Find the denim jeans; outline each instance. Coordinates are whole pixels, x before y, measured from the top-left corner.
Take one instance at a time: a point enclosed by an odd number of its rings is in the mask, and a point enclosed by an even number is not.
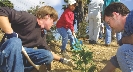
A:
[[[25,46],[25,49],[28,55],[33,62],[37,65],[45,64],[46,66],[50,64],[51,64],[51,63],[53,60],[53,56],[51,52],[47,50],[43,49],[45,48],[39,48],[41,49],[37,48],[39,49],[27,48]],[[25,68],[24,71],[26,72],[30,72],[34,67],[29,63],[25,57],[24,55],[24,59],[22,60],[24,60],[24,64]]]
[[[133,72],[133,45],[129,44],[122,44],[124,45],[120,46],[118,50],[116,55],[118,63],[122,71],[123,72]]]
[[[53,61],[53,57],[52,53],[48,50],[45,50],[44,48],[42,49],[43,48],[39,49],[28,48],[24,47],[27,53],[30,58],[36,65],[40,65],[45,63],[46,65],[51,63]]]
[[[109,25],[105,24],[106,26],[106,32],[105,36],[106,34],[105,39],[105,44],[110,44],[111,42],[112,35],[111,34],[112,29],[111,29]],[[121,32],[117,33],[116,32],[116,36],[118,42],[120,40],[122,36]]]
[[[24,68],[22,56],[21,52],[22,50],[22,43],[20,39],[18,38],[12,37],[14,38],[11,38],[5,41],[0,48],[1,51],[3,51],[1,52],[5,54],[4,58],[4,62],[3,63],[0,67],[0,70],[3,72],[24,72]]]
[[[61,50],[66,50],[66,45],[69,38],[70,40],[70,45],[73,46],[71,45],[75,43],[74,36],[73,37],[72,33],[70,29],[66,29],[63,27],[60,28],[57,28],[57,30],[62,37],[62,45]]]
[[[24,68],[23,57],[22,57],[23,55],[21,54],[22,48],[22,43],[20,39],[18,38],[14,38],[16,37],[12,38],[11,38],[7,40],[6,41],[1,47],[2,52],[5,53],[5,58],[4,65],[3,63],[0,67],[0,70],[2,70],[2,72],[24,72]],[[27,53],[31,59],[36,65],[45,64],[46,64],[46,65],[51,63],[53,59],[53,56],[51,52],[47,50],[43,49],[45,48],[41,49],[37,49],[29,48],[24,47]]]
[[[100,30],[99,35],[99,39],[102,39],[103,35],[103,34]]]

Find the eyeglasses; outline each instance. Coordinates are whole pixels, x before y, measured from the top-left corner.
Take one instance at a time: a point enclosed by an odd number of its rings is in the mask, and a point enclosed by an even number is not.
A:
[[[110,25],[110,21],[111,19],[114,20],[114,18],[112,17],[108,19],[109,20],[105,22],[109,25]]]

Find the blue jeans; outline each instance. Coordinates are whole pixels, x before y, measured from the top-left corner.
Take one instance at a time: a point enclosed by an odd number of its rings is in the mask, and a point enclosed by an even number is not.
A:
[[[103,35],[103,34],[100,30],[99,35],[99,39],[102,39]]]
[[[4,59],[3,57],[4,61],[2,65],[0,65],[0,70],[3,72],[24,72],[24,68],[22,56],[21,52],[22,50],[22,43],[20,39],[18,38],[12,37],[14,38],[11,38],[5,41],[0,48],[2,53],[4,54]]]
[[[36,65],[40,65],[45,63],[45,65],[46,65],[50,64],[53,60],[53,56],[51,52],[49,50],[45,50],[44,48],[39,49],[27,48],[25,46],[25,49],[30,58]]]
[[[105,24],[106,26],[106,32],[105,36],[106,34],[105,39],[105,44],[110,44],[111,42],[111,37],[112,39],[111,32],[112,30],[109,25]],[[121,31],[120,33],[116,33],[116,36],[118,42],[120,40],[122,36]]]
[[[61,50],[66,50],[66,45],[69,38],[70,40],[70,45],[73,46],[71,45],[75,43],[74,36],[73,37],[72,33],[70,29],[66,29],[63,27],[61,28],[57,28],[57,30],[62,37],[62,45]]]
[[[123,72],[133,72],[133,45],[129,44],[124,44],[121,46],[120,47],[118,50],[116,55],[118,63],[122,71]]]
[[[53,60],[53,56],[51,52],[47,50],[43,49],[45,48],[39,48],[41,49],[37,48],[39,49],[27,48],[25,46],[25,49],[27,53],[30,58],[36,65],[40,65],[43,64],[47,65],[51,64],[51,63]],[[24,55],[24,60],[25,72],[30,72],[34,67],[29,63],[25,57]]]
[[[24,72],[24,67],[23,58],[21,53],[22,49],[22,43],[20,39],[18,38],[14,38],[16,37],[12,38],[11,38],[7,40],[6,41],[3,45],[2,43],[1,49],[3,54],[4,52],[5,56],[5,60],[3,64],[1,65],[0,66],[0,70],[2,70],[2,72]],[[51,63],[53,59],[53,56],[51,52],[47,50],[43,49],[45,48],[41,49],[37,49],[29,48],[24,47],[27,53],[31,59],[36,65],[45,64],[46,64],[46,65]]]

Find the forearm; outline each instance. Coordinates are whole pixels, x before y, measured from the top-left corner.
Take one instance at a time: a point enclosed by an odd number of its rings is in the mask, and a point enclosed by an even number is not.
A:
[[[11,25],[8,19],[8,17],[2,16],[0,16],[0,28],[7,34],[9,34],[13,33],[13,28],[12,30]]]
[[[133,34],[129,36],[127,36],[122,38],[122,43],[125,44],[133,44]]]

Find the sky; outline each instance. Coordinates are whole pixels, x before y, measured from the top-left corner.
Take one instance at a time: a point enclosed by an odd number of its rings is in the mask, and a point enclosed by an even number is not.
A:
[[[45,2],[45,5],[49,5],[55,8],[57,11],[60,17],[61,13],[62,15],[63,9],[62,11],[62,6],[64,3],[65,5],[64,0],[9,0],[14,4],[14,8],[17,10],[26,10],[31,8],[29,7],[33,7],[37,5],[40,5],[39,2]],[[125,4],[130,10],[133,10],[132,3],[133,5],[133,0],[121,0],[121,2]]]
[[[44,5],[49,5],[55,8],[59,15],[60,16],[62,14],[63,10],[62,11],[62,6],[64,3],[65,5],[64,0],[9,0],[14,4],[14,8],[17,10],[23,10],[27,11],[26,10],[31,8],[29,7],[33,7],[37,5],[40,5],[39,1],[40,2],[45,2]]]
[[[133,6],[132,3],[133,5],[133,0],[121,0],[121,2],[125,4],[130,10],[133,10]]]

